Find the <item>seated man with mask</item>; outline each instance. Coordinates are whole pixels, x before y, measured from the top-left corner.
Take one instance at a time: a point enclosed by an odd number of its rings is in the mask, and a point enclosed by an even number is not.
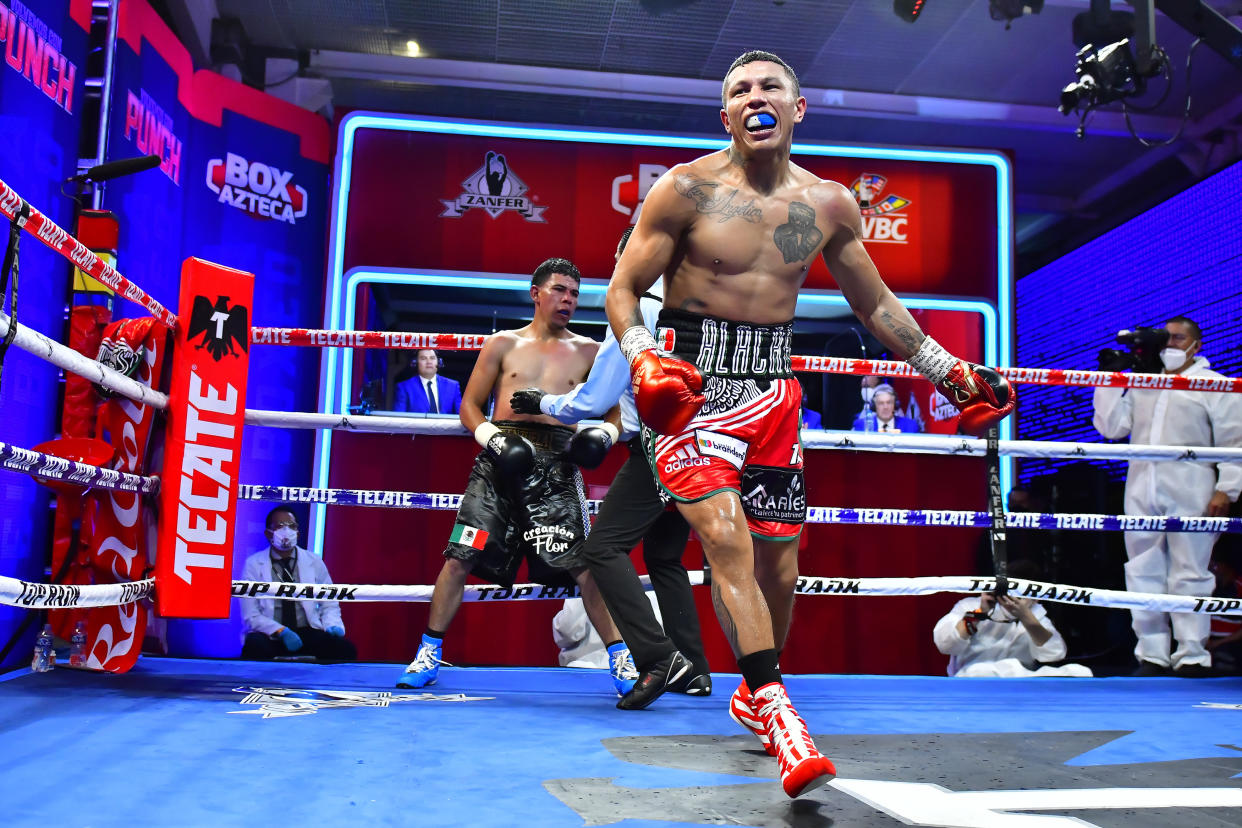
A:
[[[243,596],[240,600],[245,629],[241,659],[266,660],[278,659],[349,661],[356,660],[357,654],[354,644],[347,640],[338,601],[288,600]],[[249,581],[318,584],[333,584],[326,567],[319,557],[298,546],[298,521],[291,508],[282,504],[267,514],[265,533],[269,546],[247,557],[241,578]]]

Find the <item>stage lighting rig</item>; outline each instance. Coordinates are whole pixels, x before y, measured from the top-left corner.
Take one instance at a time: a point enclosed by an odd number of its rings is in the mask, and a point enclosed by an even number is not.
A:
[[[1076,55],[1076,81],[1067,85],[1061,92],[1059,109],[1064,115],[1080,109],[1090,109],[1129,97],[1142,95],[1146,90],[1146,80],[1161,71],[1161,61],[1155,59],[1147,73],[1140,73],[1132,53],[1129,38],[1098,48],[1091,44],[1084,45]]]
[[[1062,88],[1058,109],[1064,116],[1077,111],[1080,120],[1075,135],[1084,138],[1087,115],[1098,107],[1119,101],[1129,124],[1129,110],[1148,111],[1163,103],[1171,87],[1171,72],[1167,54],[1155,43],[1154,0],[1134,0],[1135,12],[1111,11],[1109,0],[1091,0],[1091,10],[1074,17],[1073,38],[1078,50],[1075,60],[1076,80]],[[1130,101],[1145,95],[1150,78],[1164,75],[1166,86],[1160,100],[1148,107]]]

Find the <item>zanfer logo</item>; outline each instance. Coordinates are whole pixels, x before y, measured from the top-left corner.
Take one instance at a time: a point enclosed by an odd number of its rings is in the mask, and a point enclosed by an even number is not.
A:
[[[274,219],[292,224],[307,213],[307,191],[302,187],[292,182],[293,174],[257,161],[251,161],[233,153],[227,153],[224,159],[212,159],[207,163],[206,182],[208,188],[217,193],[219,202],[226,203],[261,219]]]
[[[665,166],[656,164],[639,164],[637,176],[631,173],[613,178],[611,190],[611,204],[614,210],[629,217],[630,224],[636,224],[643,204],[652,186],[669,169]]]
[[[528,190],[527,186],[509,167],[505,156],[492,151],[487,151],[483,165],[462,182],[463,191],[453,200],[440,199],[445,208],[440,217],[458,218],[471,208],[481,208],[494,219],[508,211],[514,211],[530,222],[547,223],[542,215],[547,206],[535,206],[531,200],[524,195]]]
[[[887,183],[886,176],[872,173],[863,173],[852,183],[851,189],[859,205],[862,218],[864,242],[908,244],[908,218],[903,211],[912,204],[911,200],[895,194],[882,195]]]
[[[191,340],[202,334],[202,340],[197,346],[198,350],[205,348],[215,361],[220,361],[226,355],[238,356],[232,347],[235,341],[242,351],[247,351],[249,335],[248,314],[246,307],[236,305],[228,307],[228,296],[218,296],[214,305],[204,296],[195,297],[187,340]]]

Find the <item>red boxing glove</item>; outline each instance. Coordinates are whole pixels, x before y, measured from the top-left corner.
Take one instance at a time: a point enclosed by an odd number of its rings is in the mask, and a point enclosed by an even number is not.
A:
[[[1013,411],[1016,403],[1016,391],[1005,378],[992,368],[958,361],[937,387],[944,396],[960,411],[959,431],[976,436],[984,436],[990,427],[997,424]]]
[[[692,364],[676,358],[662,357],[654,350],[646,350],[639,354],[632,363],[632,385],[638,414],[644,424],[662,434],[676,434],[682,431],[704,404],[705,398],[701,393],[703,382],[702,375]]]

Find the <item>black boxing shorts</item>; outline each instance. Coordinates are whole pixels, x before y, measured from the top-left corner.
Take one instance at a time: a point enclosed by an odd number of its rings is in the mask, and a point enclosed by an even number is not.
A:
[[[674,309],[663,309],[657,321],[656,338],[662,353],[693,363],[703,375],[705,403],[688,425],[677,435],[660,435],[644,426],[643,433],[652,467],[662,490],[673,499],[686,502],[699,501],[725,490],[739,494],[751,535],[764,539],[787,540],[798,537],[807,514],[800,426],[802,389],[791,368],[792,323],[765,325],[721,319]]]
[[[535,582],[562,587],[574,583],[569,571],[587,566],[580,552],[590,527],[586,501],[580,470],[564,457],[575,430],[569,427],[521,421],[495,421],[502,432],[527,438],[535,448],[535,463],[530,473],[518,481],[503,475],[491,453],[483,449],[476,458],[457,514],[452,535],[443,555],[472,564],[472,574],[506,587],[511,586],[522,559],[528,560],[530,578]]]

